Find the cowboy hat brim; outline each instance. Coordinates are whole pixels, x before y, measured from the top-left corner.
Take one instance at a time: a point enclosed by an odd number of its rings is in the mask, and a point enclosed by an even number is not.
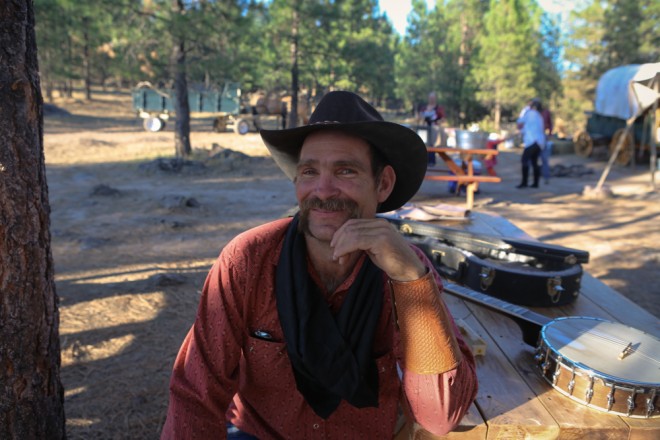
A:
[[[261,130],[260,135],[276,163],[291,180],[295,178],[297,165],[300,153],[304,140],[310,133],[321,130],[336,130],[362,138],[378,149],[395,172],[396,176],[395,185],[390,195],[378,208],[378,212],[388,212],[398,208],[410,200],[417,192],[423,181],[426,171],[428,157],[425,144],[416,132],[402,125],[385,121],[363,121],[359,122],[336,123],[332,122],[319,123],[283,130]]]

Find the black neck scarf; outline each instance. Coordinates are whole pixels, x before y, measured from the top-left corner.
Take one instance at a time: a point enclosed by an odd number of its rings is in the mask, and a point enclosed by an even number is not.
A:
[[[305,236],[298,232],[298,215],[296,215],[287,230],[276,273],[276,292],[277,306],[289,357],[298,389],[317,415],[327,420],[343,399],[357,408],[378,407],[378,372],[372,354],[372,345],[382,306],[382,272],[367,257],[337,314],[333,315],[321,292],[308,273]]]

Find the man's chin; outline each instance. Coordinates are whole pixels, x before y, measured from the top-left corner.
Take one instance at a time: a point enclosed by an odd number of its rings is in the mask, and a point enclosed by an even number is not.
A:
[[[306,234],[320,241],[331,241],[334,234],[350,217],[346,212],[332,216],[324,215],[318,216],[313,213],[301,217],[301,231]]]
[[[315,240],[319,242],[326,243],[330,243],[335,233],[338,228],[324,227],[313,227],[309,228],[304,232],[306,236]]]
[[[347,220],[347,217],[340,220],[342,221],[331,222],[325,221],[319,222],[312,219],[310,221],[307,225],[306,232],[316,238],[320,240],[324,240],[330,241],[335,233]]]

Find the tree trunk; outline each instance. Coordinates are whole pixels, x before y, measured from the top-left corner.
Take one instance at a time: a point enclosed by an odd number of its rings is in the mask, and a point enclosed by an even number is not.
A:
[[[89,50],[90,43],[89,42],[89,18],[84,16],[83,21],[83,59],[84,79],[85,97],[88,101],[92,99],[91,86],[91,62]]]
[[[175,36],[170,66],[174,82],[174,89],[175,97],[174,101],[175,121],[175,152],[177,158],[183,158],[189,156],[192,152],[190,140],[190,111],[188,97],[188,92],[186,74],[186,66],[185,43],[182,37]],[[182,14],[184,11],[184,6],[182,0],[173,0],[173,7],[176,13]]]
[[[298,126],[298,102],[299,80],[298,52],[299,24],[300,20],[299,15],[300,2],[296,2],[293,10],[292,31],[291,56],[291,77],[292,81],[291,86],[291,109],[288,127],[290,128],[294,128]]]
[[[467,61],[467,39],[468,27],[464,11],[460,15],[460,21],[461,37],[459,49],[459,55],[458,64],[462,69],[466,65]]]
[[[0,44],[3,60],[0,64],[0,179],[0,439],[65,439],[65,426],[63,389],[60,380],[59,314],[50,244],[48,195],[43,148],[43,104],[38,73],[33,3],[29,0],[17,0],[4,3],[0,11]]]
[[[67,47],[69,67],[67,67],[66,72],[66,78],[64,81],[64,88],[62,96],[65,96],[69,98],[73,98],[73,83],[71,77],[72,73],[71,68],[72,63],[73,65],[73,58],[72,39],[70,33],[67,38]]]

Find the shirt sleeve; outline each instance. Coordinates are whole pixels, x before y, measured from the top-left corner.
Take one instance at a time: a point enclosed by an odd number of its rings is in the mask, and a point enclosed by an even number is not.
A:
[[[243,318],[240,313],[241,307],[237,303],[234,286],[239,285],[235,278],[240,275],[239,271],[232,270],[232,263],[221,255],[210,271],[205,282],[195,322],[186,337],[175,361],[170,383],[170,397],[166,421],[160,439],[224,439],[226,435],[225,413],[237,389],[238,383],[238,369],[242,345],[241,324]]]
[[[402,400],[404,409],[409,419],[418,423],[428,431],[436,435],[443,435],[455,429],[476,397],[478,386],[475,361],[471,352],[460,333],[440,294],[442,283],[439,276],[428,260],[419,250],[414,248],[428,266],[429,272],[426,276],[412,283],[401,283],[394,288],[394,300],[397,304],[408,294],[419,300],[421,290],[431,299],[422,302],[434,302],[436,297],[441,309],[433,313],[418,313],[408,316],[403,316],[399,307],[395,305],[396,314],[398,322],[397,347],[402,373]],[[426,350],[430,348],[458,361],[450,369],[437,372],[426,372],[418,367],[419,359],[411,365],[406,358],[411,355],[410,351]],[[414,334],[401,334],[411,330],[404,321],[410,319],[420,320],[412,330]],[[451,332],[439,339],[434,336],[438,333]],[[424,334],[431,328],[431,337]],[[423,359],[422,363],[428,366],[428,361]],[[442,320],[445,322],[432,322],[436,320]],[[418,355],[412,354],[414,360]],[[447,365],[452,363],[443,362]]]

